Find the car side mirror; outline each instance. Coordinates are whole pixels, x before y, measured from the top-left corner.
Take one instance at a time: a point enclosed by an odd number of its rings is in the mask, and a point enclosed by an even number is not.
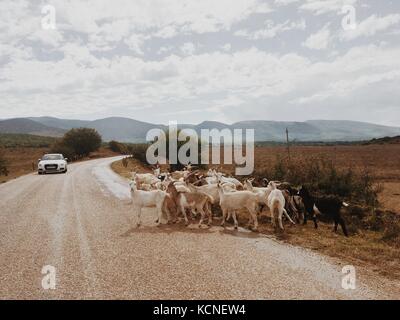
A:
[[[64,158],[65,161],[68,162],[68,158]]]
[[[42,161],[40,160],[42,159],[38,159],[38,162]]]

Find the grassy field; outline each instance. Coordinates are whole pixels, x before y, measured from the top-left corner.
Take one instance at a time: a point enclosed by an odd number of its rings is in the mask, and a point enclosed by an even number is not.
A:
[[[400,144],[384,144],[380,145],[359,145],[317,146],[292,146],[290,149],[291,162],[294,164],[304,162],[304,159],[323,158],[334,163],[339,170],[346,170],[350,168],[356,172],[367,171],[375,181],[381,185],[383,189],[379,194],[379,201],[382,208],[400,213]],[[267,146],[255,148],[255,172],[260,173],[265,173],[268,179],[270,177],[269,173],[275,172],[277,163],[282,161],[286,161],[288,157],[286,146]],[[230,174],[234,174],[234,166],[224,165],[222,170]]]
[[[305,226],[301,225],[291,226],[287,224],[284,232],[274,230],[271,226],[268,211],[264,211],[260,216],[260,226],[259,231],[277,238],[279,240],[294,245],[302,246],[338,259],[343,263],[366,267],[373,271],[390,278],[400,279],[400,263],[398,230],[400,226],[398,222],[393,225],[395,234],[394,238],[387,239],[386,235],[389,231],[381,229],[373,232],[374,228],[362,226],[348,238],[338,234],[333,233],[331,224],[320,223],[320,228],[316,231],[311,223]],[[304,157],[324,157],[333,161],[337,167],[344,169],[351,168],[356,171],[368,170],[373,178],[385,187],[379,196],[381,210],[386,209],[400,213],[400,165],[400,145],[350,145],[348,146],[296,146],[291,148],[291,162],[301,162]],[[263,146],[256,148],[255,168],[257,172],[272,172],[278,162],[287,157],[287,149],[282,146],[269,147]],[[121,160],[112,165],[113,170],[128,179],[131,171],[144,172],[150,172],[149,168],[145,166],[135,158],[128,162],[128,166],[124,167]],[[239,224],[246,227],[248,219],[247,214],[241,212],[239,216]],[[223,166],[222,170],[228,173],[233,173],[233,166]],[[380,219],[372,215],[371,219]],[[354,225],[350,223],[350,230]]]
[[[6,176],[0,176],[0,183],[3,183],[29,173],[36,172],[38,159],[42,157],[46,153],[50,152],[51,145],[55,142],[55,138],[21,134],[0,134],[0,145],[1,151],[7,163],[7,168],[10,173]],[[113,156],[118,155],[118,153],[113,152],[104,145],[98,151],[91,154],[88,158],[82,159],[83,160]]]
[[[0,147],[7,148],[25,147],[36,148],[47,148],[51,146],[56,140],[56,138],[31,135],[27,134],[0,134]]]
[[[400,144],[395,145],[370,145],[311,147],[296,147],[292,148],[291,153],[292,161],[297,161],[305,155],[318,157],[322,156],[333,160],[336,166],[344,170],[350,167],[356,171],[367,170],[376,181],[381,184],[383,188],[379,195],[379,201],[384,209],[391,210],[400,213]],[[276,160],[276,155],[286,156],[286,148],[279,148],[274,150],[269,148],[258,150],[256,158],[256,168],[261,168],[266,167],[267,162]]]

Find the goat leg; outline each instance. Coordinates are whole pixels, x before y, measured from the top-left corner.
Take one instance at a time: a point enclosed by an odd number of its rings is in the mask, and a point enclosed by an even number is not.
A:
[[[317,218],[315,214],[313,214],[313,220],[315,229],[319,228],[318,227]]]
[[[238,230],[238,223],[236,214],[236,210],[234,210],[233,213],[234,225],[234,229],[237,230]]]
[[[225,227],[226,212],[226,209],[223,209],[222,212],[222,219],[221,226]]]
[[[343,232],[346,237],[348,237],[348,234],[347,229],[345,223],[345,222],[342,217],[341,219],[340,217],[339,221],[338,221],[341,226]]]

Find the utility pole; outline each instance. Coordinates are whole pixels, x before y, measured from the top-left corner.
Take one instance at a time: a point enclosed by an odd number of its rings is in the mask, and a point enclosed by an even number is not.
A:
[[[289,139],[289,135],[288,128],[286,128],[286,138],[287,146],[288,158],[289,162],[291,162],[290,149]]]

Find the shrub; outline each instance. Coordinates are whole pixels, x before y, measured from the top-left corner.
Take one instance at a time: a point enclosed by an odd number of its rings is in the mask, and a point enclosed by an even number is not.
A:
[[[122,164],[124,168],[127,168],[128,166],[128,157],[126,157],[122,159]]]
[[[386,212],[380,212],[380,214],[382,221],[381,231],[383,229],[382,241],[390,242],[396,245],[400,245],[400,216],[394,212],[388,211],[384,211]]]
[[[63,153],[65,157],[67,154],[71,158],[79,158],[87,156],[92,152],[98,150],[100,147],[102,142],[101,137],[98,132],[94,129],[88,128],[74,128],[67,132],[62,139],[58,141],[54,144],[52,148],[52,152]]]
[[[383,190],[380,186],[376,184],[370,173],[366,170],[359,172],[354,171],[351,167],[341,170],[336,167],[333,161],[323,156],[315,157],[301,157],[290,162],[277,155],[276,161],[269,168],[254,172],[257,178],[266,177],[271,180],[286,181],[296,186],[306,185],[312,192],[331,195],[335,195],[353,200],[374,208],[378,207],[378,194]]]
[[[58,140],[52,145],[52,146],[50,150],[51,153],[59,153],[65,155],[63,156],[71,160],[75,159],[76,157],[74,150],[69,146],[64,143],[62,139]]]
[[[4,154],[2,150],[0,150],[0,176],[3,175],[7,176],[9,173],[7,166],[7,162],[4,157]]]
[[[111,151],[118,153],[125,154],[127,152],[127,148],[126,144],[124,144],[114,140],[113,140],[108,143],[108,147],[109,147]]]
[[[133,157],[137,159],[144,164],[148,164],[146,157],[146,153],[148,146],[148,144],[130,144],[128,145],[127,146],[127,150]]]
[[[176,152],[177,154],[175,156],[177,160],[177,164],[171,164],[171,162],[169,166],[172,171],[178,170],[182,170],[185,167],[187,163],[180,163],[178,155],[181,147],[187,143],[190,139],[188,136],[185,141],[177,141],[177,148]],[[197,168],[202,169],[204,169],[208,166],[201,164],[201,144],[202,146],[201,140],[196,138],[197,142],[197,155],[193,155],[198,159],[196,159],[196,163],[191,163],[194,164]],[[169,145],[170,143],[170,134],[169,130],[165,130],[166,142],[166,153],[167,159],[171,158]],[[191,156],[190,152],[195,151],[193,150],[187,150],[186,154],[187,158]],[[181,131],[182,130],[178,129],[176,135],[179,136],[179,135]]]

